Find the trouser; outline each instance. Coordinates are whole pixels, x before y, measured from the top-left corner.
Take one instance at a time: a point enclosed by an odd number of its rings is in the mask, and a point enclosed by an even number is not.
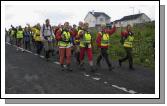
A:
[[[14,44],[14,36],[10,36],[10,43],[13,44]]]
[[[53,42],[51,42],[47,40],[46,40],[42,43],[44,44],[45,54],[46,52],[45,56],[46,58],[50,58],[50,52],[54,51],[53,50]]]
[[[92,48],[87,48],[81,47],[80,50],[80,62],[82,63],[84,59],[85,52],[87,52],[88,60],[90,65],[93,66],[93,63],[92,58],[93,60]]]
[[[100,51],[100,53],[98,57],[97,58],[97,65],[100,65],[100,62],[102,58],[104,58],[109,68],[110,66],[111,68],[111,64],[109,60],[107,50],[109,49],[105,48],[101,48]]]
[[[121,61],[119,62],[123,62],[127,60],[128,58],[129,63],[129,67],[132,68],[133,67],[133,63],[132,52],[132,48],[129,48],[125,47],[126,55],[127,56],[123,58],[119,60]]]
[[[36,53],[40,55],[43,47],[43,45],[41,41],[35,41],[36,45]]]
[[[23,47],[23,39],[21,38],[17,38],[17,47]]]
[[[33,39],[33,36],[31,40],[33,48],[36,48],[36,43],[34,37]]]
[[[78,64],[80,64],[80,49],[79,45],[75,45],[75,57]]]
[[[53,50],[53,42],[51,42],[46,40],[43,42],[45,51]]]
[[[25,41],[25,49],[27,49],[31,50],[30,43],[30,41]]]
[[[62,65],[64,64],[64,60],[66,57],[66,64],[69,65],[71,64],[71,48],[59,48],[59,51],[60,63]]]

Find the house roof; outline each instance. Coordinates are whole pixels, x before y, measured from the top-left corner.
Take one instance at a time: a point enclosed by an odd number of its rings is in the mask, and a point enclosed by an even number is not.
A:
[[[88,12],[91,14],[96,17],[99,17],[101,15],[106,16],[104,17],[109,18],[111,17],[106,14],[107,13],[101,12],[96,12],[92,13],[94,12]]]
[[[137,14],[126,16],[125,16],[118,21],[130,20],[135,19],[136,19],[143,15],[145,13],[139,13],[141,14]]]

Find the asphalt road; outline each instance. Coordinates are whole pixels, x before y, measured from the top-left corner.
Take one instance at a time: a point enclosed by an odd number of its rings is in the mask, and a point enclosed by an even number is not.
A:
[[[103,63],[102,67],[97,69],[95,73],[90,72],[88,63],[85,66],[86,70],[79,70],[79,68],[74,61],[74,57],[72,57],[72,65],[73,71],[71,72],[65,71],[61,71],[56,56],[53,56],[51,60],[48,62],[42,57],[35,55],[34,51],[31,52],[29,51],[22,52],[21,50],[17,51],[15,46],[12,46],[6,43],[5,48],[5,92],[8,94],[132,94],[136,93],[136,94],[140,93],[145,94],[155,94],[155,72],[142,66],[135,65],[135,71],[130,71],[126,63],[121,67],[117,67],[117,62],[112,62],[115,67],[113,72],[108,71],[107,68],[106,63],[102,62]]]

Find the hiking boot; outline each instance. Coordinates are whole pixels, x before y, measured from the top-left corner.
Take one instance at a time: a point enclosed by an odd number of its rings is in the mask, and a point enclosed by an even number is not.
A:
[[[128,68],[132,71],[136,70],[132,67],[130,67]]]
[[[61,65],[61,71],[64,71],[65,69],[64,65],[62,63]]]
[[[80,67],[81,70],[85,70],[84,65],[84,63],[80,63],[79,67]]]
[[[119,62],[119,65],[121,68],[122,64],[121,60],[117,61]]]
[[[108,71],[109,69],[109,71],[113,71],[114,67],[109,67]]]
[[[96,63],[96,66],[100,68],[101,66],[101,64],[100,63]]]
[[[92,65],[90,68],[91,72],[95,72],[96,71],[94,67]]]
[[[47,63],[49,60],[49,58],[46,58]]]
[[[69,66],[71,65],[67,65],[67,71],[72,71],[71,67]]]

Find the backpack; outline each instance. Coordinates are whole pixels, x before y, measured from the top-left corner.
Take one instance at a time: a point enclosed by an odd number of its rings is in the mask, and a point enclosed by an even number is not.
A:
[[[44,33],[45,27],[47,25],[43,25],[42,34],[42,35],[45,39]],[[49,25],[50,29],[51,35],[53,35],[51,25]]]

